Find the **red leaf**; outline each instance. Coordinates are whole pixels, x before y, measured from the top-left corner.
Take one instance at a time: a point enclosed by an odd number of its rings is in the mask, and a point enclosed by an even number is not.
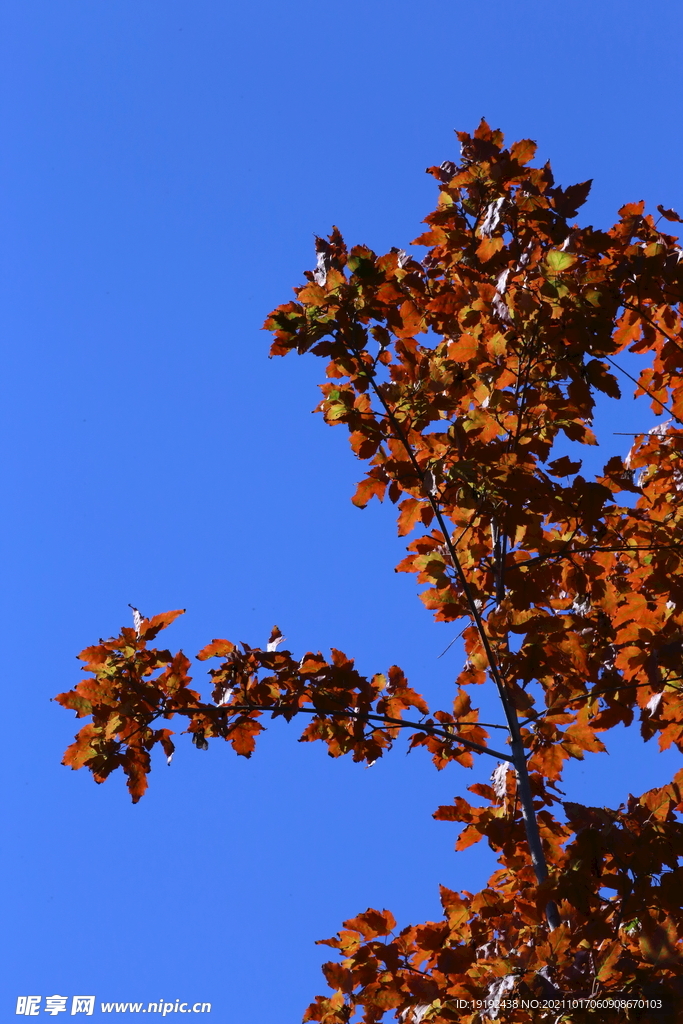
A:
[[[577,472],[582,467],[582,461],[573,461],[567,456],[563,456],[548,464],[548,469],[551,474],[557,477],[564,477]]]
[[[567,218],[572,218],[576,216],[579,208],[586,202],[592,183],[592,179],[570,186],[563,190],[559,188],[554,190],[555,198],[555,208],[562,217]]]
[[[657,209],[662,216],[667,220],[673,222],[683,223],[683,219],[672,209],[665,208],[661,205],[657,205]]]
[[[599,390],[611,397],[619,399],[621,394],[618,384],[614,376],[608,372],[607,367],[598,360],[593,359],[588,362],[585,367],[585,373],[590,383]]]

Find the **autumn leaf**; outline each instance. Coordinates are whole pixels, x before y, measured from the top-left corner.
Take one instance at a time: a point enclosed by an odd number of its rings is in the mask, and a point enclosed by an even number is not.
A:
[[[534,156],[537,149],[537,145],[533,140],[526,139],[518,142],[513,145],[510,150],[510,154],[511,158],[521,165],[527,164]]]
[[[366,939],[372,939],[390,934],[396,927],[396,921],[389,910],[378,911],[370,908],[365,912],[344,922],[344,927],[358,932]]]
[[[484,837],[482,833],[476,825],[473,824],[466,827],[459,836],[454,847],[457,851],[461,851],[477,843]]]
[[[588,379],[592,385],[616,400],[622,396],[616,379],[607,369],[605,365],[598,360],[590,360],[585,367],[585,372]]]
[[[231,726],[228,732],[228,738],[235,752],[240,755],[250,757],[255,748],[255,738],[264,728],[260,723],[252,718],[241,718]]]
[[[448,354],[449,358],[462,363],[467,362],[476,356],[478,349],[478,343],[475,337],[468,334],[464,334],[454,341],[450,342],[448,348]]]
[[[568,219],[576,216],[579,209],[586,201],[592,185],[592,179],[587,181],[570,186],[563,190],[558,188],[554,190],[554,202],[555,208],[561,216]]]
[[[486,238],[481,241],[476,250],[477,258],[483,263],[487,262],[498,252],[503,248],[504,244],[503,238],[499,236],[495,236],[490,238]]]
[[[658,205],[657,209],[662,216],[667,220],[673,222],[683,223],[683,219],[672,209],[665,209],[662,205]]]
[[[371,477],[365,477],[357,486],[356,492],[352,499],[354,505],[360,508],[365,508],[373,496],[376,497],[382,502],[386,488],[386,483]]]
[[[197,655],[197,660],[206,660],[212,657],[227,657],[235,650],[235,646],[231,641],[220,639],[214,639],[211,643],[202,648]]]
[[[394,330],[398,338],[410,338],[424,330],[424,317],[420,311],[412,300],[405,300],[401,305],[398,311],[401,325]]]
[[[185,609],[166,612],[155,616],[149,620],[142,620],[147,624],[142,627],[140,635],[143,640],[148,641],[154,639],[159,632],[166,628],[174,622],[176,618],[185,613]]]
[[[496,758],[482,780],[469,786],[481,807],[460,796],[435,810],[435,820],[459,824],[459,852],[484,839],[499,861],[487,884],[475,893],[442,890],[443,920],[399,927],[389,911],[367,910],[326,943],[341,957],[323,968],[331,994],[313,1000],[305,1018],[322,1024],[377,1023],[390,1013],[402,1024],[473,1024],[483,1005],[498,1020],[506,995],[655,998],[672,1007],[681,995],[683,914],[683,770],[665,785],[625,798],[619,808],[595,807],[565,799],[563,776],[569,759],[606,751],[612,729],[639,721],[642,737],[683,751],[683,718],[679,666],[683,632],[683,404],[680,246],[641,202],[625,204],[609,230],[569,223],[589,195],[591,181],[560,187],[549,163],[534,167],[535,143],[527,139],[506,148],[502,132],[482,119],[473,133],[457,132],[462,156],[431,168],[439,197],[416,244],[428,247],[422,261],[396,246],[383,255],[357,244],[348,252],[339,230],[317,240],[305,284],[266,319],[274,356],[295,352],[322,359],[320,412],[327,424],[347,429],[352,455],[364,462],[366,474],[351,501],[362,509],[375,497],[396,508],[399,537],[415,532],[396,570],[414,575],[423,604],[439,622],[457,622],[433,650],[418,651],[416,673],[430,680],[430,658],[452,657],[461,638],[464,662],[452,672],[456,687],[432,686],[434,709],[398,666],[364,675],[345,652],[283,651],[280,629],[243,642],[216,639],[201,649],[197,660],[220,659],[208,673],[209,700],[191,688],[187,656],[149,645],[181,612],[139,620],[79,654],[85,677],[56,698],[82,726],[63,759],[101,784],[121,767],[133,801],[141,800],[158,755],[173,756],[172,719],[197,751],[206,752],[220,739],[246,758],[273,717],[295,727],[301,742],[321,742],[329,756],[369,767],[399,747],[457,775],[481,757]],[[629,347],[641,362],[635,391],[671,420],[654,428],[629,404],[627,422],[635,440],[624,443],[596,413],[596,391],[624,403],[619,385],[629,378],[618,354]],[[616,447],[593,480],[576,457],[559,454],[565,442]],[[353,863],[362,864],[364,839],[347,822],[331,830]],[[344,551],[355,562],[358,594],[366,587],[361,549]],[[480,723],[472,686],[493,697]],[[329,553],[338,560],[339,531],[329,522]],[[415,828],[407,803],[398,831]],[[391,797],[388,771],[375,798]],[[678,224],[680,215],[660,205],[659,216]],[[318,600],[329,605],[329,583],[322,582]]]
[[[421,515],[422,511],[425,507],[424,503],[414,498],[408,498],[403,501],[399,507],[400,511],[398,519],[398,530],[399,536],[404,536],[412,531],[417,523],[421,520]]]
[[[548,469],[554,476],[561,477],[568,476],[577,472],[581,468],[582,462],[572,460],[567,456],[563,456],[548,464]]]
[[[550,274],[559,274],[573,266],[577,262],[577,257],[571,253],[558,250],[552,250],[547,253],[545,261]]]

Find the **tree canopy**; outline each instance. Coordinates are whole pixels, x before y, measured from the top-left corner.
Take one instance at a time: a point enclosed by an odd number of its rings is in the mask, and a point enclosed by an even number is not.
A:
[[[560,787],[566,760],[605,750],[602,734],[638,722],[642,739],[683,750],[683,510],[682,254],[669,226],[682,218],[660,205],[656,218],[639,203],[626,204],[608,232],[573,223],[591,185],[557,186],[549,165],[532,166],[536,145],[527,139],[505,148],[503,135],[482,122],[472,136],[460,131],[461,161],[430,168],[439,185],[439,202],[415,244],[428,249],[421,261],[400,248],[379,256],[362,244],[348,249],[339,229],[317,240],[317,267],[264,324],[274,336],[270,355],[310,352],[328,361],[319,409],[328,424],[348,427],[352,451],[367,467],[352,501],[361,508],[375,498],[396,504],[399,535],[413,535],[397,571],[415,574],[423,603],[440,622],[462,620],[466,662],[455,680],[452,706],[431,709],[397,666],[366,678],[345,652],[291,654],[277,626],[262,648],[215,638],[197,656],[213,663],[211,700],[192,689],[187,656],[150,646],[180,611],[145,619],[81,653],[87,677],[56,700],[88,720],[66,752],[64,764],[88,768],[98,783],[122,767],[134,802],[144,795],[154,746],[173,756],[173,732],[160,724],[179,715],[198,750],[220,737],[249,758],[267,717],[305,720],[301,741],[322,740],[330,755],[373,764],[406,733],[410,748],[425,747],[438,769],[488,756],[496,760],[490,784],[477,783],[434,816],[461,825],[456,850],[486,839],[501,865],[478,894],[441,889],[443,920],[399,928],[389,910],[361,912],[326,942],[339,956],[323,968],[331,994],[316,997],[304,1019],[329,1024],[395,1018],[405,1024],[489,1021],[675,1020],[683,991],[682,768],[667,785],[626,799],[616,810],[566,800]],[[553,452],[559,438],[595,446],[592,422],[597,392],[619,399],[621,378],[668,420],[634,435],[629,452],[611,458],[593,480],[581,475],[582,462]],[[497,691],[505,730],[492,738],[476,707],[477,688],[485,683]],[[648,356],[648,364],[634,380],[618,361],[625,350]]]

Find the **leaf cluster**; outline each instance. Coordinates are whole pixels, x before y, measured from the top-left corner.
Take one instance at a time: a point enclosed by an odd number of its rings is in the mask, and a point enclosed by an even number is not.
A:
[[[560,786],[566,761],[605,751],[604,735],[617,726],[638,725],[642,740],[683,751],[683,511],[682,252],[665,227],[681,218],[662,206],[656,219],[639,203],[626,204],[608,232],[572,223],[589,192],[590,181],[561,189],[549,166],[532,166],[536,145],[527,139],[506,148],[502,134],[482,122],[473,135],[459,132],[462,160],[428,169],[438,182],[439,202],[415,244],[428,250],[421,260],[398,248],[380,256],[365,246],[348,247],[338,229],[316,242],[317,264],[294,297],[270,313],[271,355],[309,352],[327,361],[319,409],[328,425],[347,427],[353,453],[366,467],[352,501],[362,509],[374,498],[396,505],[398,534],[412,537],[397,571],[415,574],[423,602],[439,621],[464,620],[465,663],[456,677],[452,706],[432,712],[397,667],[366,679],[340,650],[293,659],[276,628],[264,650],[215,639],[197,657],[218,658],[211,704],[190,689],[185,657],[147,648],[147,643],[177,612],[150,620],[81,655],[91,676],[57,700],[91,719],[66,753],[65,764],[88,767],[98,783],[122,766],[135,801],[144,793],[152,746],[173,750],[169,729],[155,729],[156,719],[184,715],[196,746],[204,750],[213,737],[229,740],[236,752],[249,757],[265,717],[309,717],[300,740],[323,740],[331,756],[372,763],[391,749],[402,729],[409,729],[409,745],[427,747],[437,768],[488,753],[500,761],[488,784],[468,787],[483,805],[458,796],[434,817],[459,824],[458,850],[486,839],[501,864],[480,894],[442,890],[444,920],[398,930],[389,911],[367,910],[328,941],[342,958],[324,968],[333,995],[315,999],[305,1019],[337,1024],[361,1017],[370,1024],[390,1013],[404,1024],[489,1021],[565,1020],[561,1013],[510,1007],[514,997],[661,998],[671,1008],[683,995],[683,836],[681,829],[683,771],[667,785],[627,799],[618,810],[566,802]],[[620,400],[619,374],[669,420],[636,435],[628,453],[611,457],[592,480],[580,472],[583,462],[555,454],[560,437],[594,447],[593,412],[600,394]],[[505,723],[481,723],[473,695],[489,680],[497,689]],[[619,354],[627,350],[650,358],[636,380],[620,368]],[[624,1006],[597,1019],[649,1019]],[[491,727],[508,729],[508,743],[489,745]],[[590,1007],[572,1011],[571,1021],[596,1020]]]

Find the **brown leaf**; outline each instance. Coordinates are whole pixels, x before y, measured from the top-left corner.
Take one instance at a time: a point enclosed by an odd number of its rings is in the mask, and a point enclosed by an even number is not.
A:
[[[658,212],[667,220],[673,222],[683,223],[683,220],[678,213],[671,209],[664,208],[662,205],[658,205],[657,208]]]
[[[396,927],[396,920],[389,910],[378,911],[371,908],[356,917],[343,922],[345,928],[357,931],[367,939],[372,939],[390,934]]]

